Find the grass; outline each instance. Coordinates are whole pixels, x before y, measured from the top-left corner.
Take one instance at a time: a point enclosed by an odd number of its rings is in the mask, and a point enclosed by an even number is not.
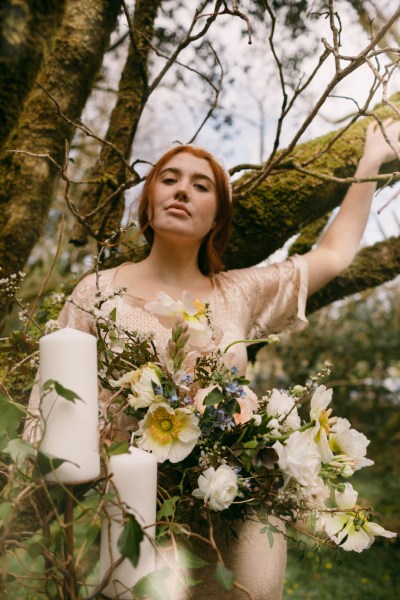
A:
[[[337,600],[397,600],[400,596],[400,544],[386,541],[376,541],[372,547],[361,554],[352,553],[342,553],[342,564],[336,564],[333,554],[317,555],[310,551],[305,554],[304,559],[300,561],[293,550],[289,550],[287,570],[283,596],[283,600]]]

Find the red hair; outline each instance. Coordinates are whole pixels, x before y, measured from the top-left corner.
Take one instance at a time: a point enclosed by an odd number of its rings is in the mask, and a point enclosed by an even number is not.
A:
[[[232,218],[232,207],[230,187],[228,175],[224,169],[212,155],[204,149],[187,145],[182,145],[173,148],[164,154],[152,168],[147,176],[141,196],[138,213],[140,227],[148,243],[152,245],[154,238],[154,232],[148,220],[148,211],[153,198],[154,186],[158,175],[166,163],[178,154],[184,152],[189,153],[198,158],[204,159],[209,163],[215,178],[217,204],[216,219],[216,226],[208,232],[202,241],[199,252],[198,259],[199,268],[204,275],[211,275],[223,269],[223,264],[221,258],[228,245]]]

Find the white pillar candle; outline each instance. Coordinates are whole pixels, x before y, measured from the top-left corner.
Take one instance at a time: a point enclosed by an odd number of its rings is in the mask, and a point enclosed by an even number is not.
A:
[[[43,453],[67,460],[55,470],[46,474],[45,478],[50,481],[74,484],[92,480],[100,475],[100,459],[98,449],[98,394],[96,338],[92,335],[70,328],[65,328],[40,338],[40,380],[41,388],[49,380],[54,380],[81,397],[73,402],[61,397],[53,390],[44,394],[41,404],[41,420],[42,436],[40,449]]]
[[[134,596],[129,590],[136,584],[138,580],[155,570],[155,550],[147,535],[154,539],[155,533],[157,481],[157,461],[151,453],[130,446],[129,453],[110,456],[109,469],[112,474],[111,480],[117,491],[121,501],[125,506],[126,512],[133,514],[141,526],[152,526],[146,528],[146,534],[140,545],[140,553],[139,562],[135,568],[127,557],[113,572],[110,582],[101,594],[109,598],[118,598],[122,600],[131,600]],[[111,520],[104,519],[102,525],[100,555],[100,581],[102,580],[112,564],[121,556],[117,546],[118,538],[123,530],[122,517],[122,511],[116,505],[109,502],[105,508]]]

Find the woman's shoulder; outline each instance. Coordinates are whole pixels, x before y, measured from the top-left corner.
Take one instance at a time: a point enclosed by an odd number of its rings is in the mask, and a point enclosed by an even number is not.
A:
[[[278,274],[282,274],[286,271],[291,271],[303,268],[306,262],[304,258],[300,255],[293,255],[285,260],[267,263],[261,263],[256,265],[222,271],[216,274],[215,279],[226,282],[236,282],[249,279],[263,279],[267,277],[275,278]]]
[[[260,264],[248,267],[227,270],[216,274],[214,280],[216,287],[230,294],[230,290],[236,294],[240,293],[248,298],[250,302],[255,302],[258,296],[266,297],[275,294],[280,287],[284,287],[292,284],[299,280],[306,283],[307,277],[306,260],[297,254],[280,262],[274,262],[264,265]]]

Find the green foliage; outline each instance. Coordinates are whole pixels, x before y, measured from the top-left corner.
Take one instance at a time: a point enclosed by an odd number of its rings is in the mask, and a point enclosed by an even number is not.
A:
[[[0,451],[6,447],[10,440],[13,440],[17,435],[18,430],[23,413],[22,409],[14,402],[2,393],[0,393],[0,412],[1,416],[0,423]]]
[[[134,586],[133,590],[138,600],[143,600],[149,598],[153,600],[170,600],[170,596],[166,587],[165,583],[168,576],[168,570],[167,568],[155,571],[143,578]]]
[[[218,582],[226,591],[230,591],[232,589],[234,581],[234,573],[228,569],[222,564],[218,561],[217,564],[216,569],[214,574],[215,578]]]
[[[255,368],[255,377],[260,393],[267,387],[286,387],[298,382],[305,382],[310,372],[319,370],[326,360],[333,364],[332,374],[326,384],[334,386],[334,412],[347,418],[371,440],[367,456],[375,461],[375,467],[355,473],[354,478],[361,504],[379,506],[379,512],[373,520],[393,531],[400,531],[399,505],[400,489],[400,464],[394,457],[398,456],[400,448],[400,418],[398,409],[400,381],[400,287],[395,283],[385,288],[361,295],[348,302],[326,308],[309,317],[310,327],[298,335],[292,335],[287,339],[282,337],[280,345],[261,349]],[[400,544],[380,541],[362,555],[346,553],[340,565],[325,554],[317,555],[307,545],[301,563],[294,549],[290,551],[283,599],[326,600],[337,598],[372,600],[378,599],[395,600],[400,594],[398,563],[400,556]]]
[[[143,531],[140,525],[134,515],[128,515],[128,520],[118,540],[118,548],[121,554],[129,559],[134,567],[136,567],[138,563],[140,555],[140,544],[143,539],[144,535]]]
[[[43,384],[42,388],[45,393],[47,393],[54,389],[57,395],[73,403],[77,400],[83,401],[75,392],[62,386],[58,381],[52,380],[48,380]]]
[[[357,600],[397,600],[400,592],[400,577],[398,568],[400,557],[400,544],[388,546],[382,543],[375,543],[367,552],[363,553],[362,558],[356,554],[348,553],[341,562],[337,562],[324,554],[316,555],[308,546],[301,562],[294,552],[289,551],[283,597],[284,600],[332,600],[336,599]]]

